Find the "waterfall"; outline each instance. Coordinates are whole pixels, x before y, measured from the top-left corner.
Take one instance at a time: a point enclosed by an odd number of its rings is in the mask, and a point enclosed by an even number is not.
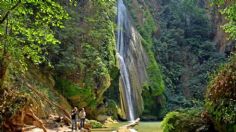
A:
[[[123,26],[125,23],[126,16],[127,14],[126,10],[125,5],[124,5],[122,0],[119,0],[118,3],[118,19],[117,23],[118,27],[117,34],[117,55],[119,59],[120,65],[120,70],[121,78],[124,88],[125,99],[126,103],[129,106],[126,106],[128,110],[128,116],[130,121],[134,120],[134,109],[133,105],[131,88],[130,80],[128,70],[126,64],[124,60],[124,56],[125,54],[124,49],[125,45],[124,40],[124,33]]]
[[[132,101],[131,88],[129,77],[129,76],[125,62],[122,56],[118,53],[117,54],[117,55],[119,59],[120,64],[120,68],[121,78],[123,83],[125,87],[124,87],[125,89],[124,90],[126,99],[128,106],[128,115],[131,121],[135,120],[134,119],[134,110]]]
[[[147,82],[148,78],[146,69],[147,69],[148,62],[148,58],[146,53],[143,48],[141,42],[142,39],[140,35],[136,30],[132,24],[129,17],[128,12],[122,0],[118,0],[117,10],[117,29],[116,46],[117,56],[119,60],[120,68],[120,75],[119,86],[121,106],[122,112],[123,112],[127,115],[121,115],[126,117],[123,117],[132,121],[142,113],[144,108],[143,109],[142,88],[144,83]]]

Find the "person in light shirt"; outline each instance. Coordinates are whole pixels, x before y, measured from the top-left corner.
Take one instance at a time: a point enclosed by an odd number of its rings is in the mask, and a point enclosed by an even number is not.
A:
[[[83,128],[84,128],[85,119],[86,117],[86,113],[84,108],[83,107],[79,113],[80,119],[80,129]]]

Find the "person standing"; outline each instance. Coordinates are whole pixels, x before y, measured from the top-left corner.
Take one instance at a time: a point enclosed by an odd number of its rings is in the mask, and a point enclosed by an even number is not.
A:
[[[72,132],[73,132],[74,128],[77,132],[77,114],[78,110],[77,107],[74,107],[74,108],[71,113],[72,125]]]
[[[85,119],[86,117],[86,113],[84,108],[82,108],[79,114],[80,118],[80,129],[83,128],[84,128]]]

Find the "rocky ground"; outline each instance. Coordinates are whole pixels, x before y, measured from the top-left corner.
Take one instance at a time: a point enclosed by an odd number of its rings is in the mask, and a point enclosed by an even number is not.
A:
[[[52,129],[47,128],[47,132],[72,132],[71,128],[70,128],[67,126],[62,126],[64,127],[60,127]],[[39,128],[35,128],[33,129],[25,131],[27,132],[43,132],[43,130]],[[79,130],[75,131],[73,132],[82,132]]]

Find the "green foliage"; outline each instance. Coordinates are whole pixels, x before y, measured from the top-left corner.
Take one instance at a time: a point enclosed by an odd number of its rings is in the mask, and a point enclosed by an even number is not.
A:
[[[220,63],[224,61],[224,55],[219,53],[218,52],[215,46],[215,44],[211,38],[211,29],[210,25],[205,9],[198,7],[196,1],[182,0],[177,1],[170,1],[162,5],[159,16],[160,18],[160,35],[157,36],[155,40],[155,53],[156,58],[161,65],[161,68],[164,74],[165,85],[166,87],[165,93],[168,101],[167,109],[168,111],[174,108],[178,107],[191,107],[194,105],[190,100],[196,100],[203,101],[203,93],[206,87],[208,78],[208,73],[214,70]]]
[[[22,1],[2,1],[0,5],[1,10],[0,11],[1,22],[0,29],[0,39],[1,37],[0,45],[0,49],[3,55],[7,53],[18,60],[22,65],[22,66],[26,65],[25,58],[32,60],[36,64],[42,63],[45,59],[47,52],[46,48],[50,45],[54,45],[60,43],[54,36],[54,32],[52,28],[58,27],[62,28],[63,26],[62,20],[68,18],[68,15],[63,8],[57,2],[49,1],[45,2],[24,0]]]
[[[88,122],[92,127],[93,128],[102,128],[103,127],[102,123],[99,122],[95,120],[89,120]]]
[[[148,67],[149,83],[150,87],[148,87],[152,89],[149,89],[149,90],[153,91],[150,94],[154,95],[152,96],[157,96],[162,94],[164,90],[165,87],[164,82],[162,77],[162,73],[159,66],[155,60],[154,61],[154,56],[152,52],[151,54],[153,55],[149,55],[150,62]],[[148,90],[148,89],[144,89],[144,90]]]
[[[17,113],[21,108],[25,106],[29,106],[29,103],[32,103],[32,99],[30,95],[25,93],[18,88],[23,85],[22,83],[24,79],[16,77],[22,71],[27,69],[28,64],[41,64],[46,61],[46,57],[48,53],[47,48],[54,45],[59,44],[59,40],[56,39],[54,35],[55,33],[53,29],[56,28],[63,28],[63,20],[68,18],[68,15],[64,9],[56,2],[50,0],[46,1],[22,0],[4,0],[0,2],[0,69],[1,74],[0,81],[0,93],[1,97],[0,102],[0,118],[5,119],[9,119]],[[15,71],[9,71],[13,69]]]
[[[163,120],[161,125],[164,131],[164,132],[168,132],[174,130],[174,127],[172,123],[171,125],[171,119],[172,121],[174,117],[175,118],[181,113],[177,112],[170,112],[165,116],[164,120]]]
[[[62,95],[68,99],[72,104],[72,105],[77,106],[80,108],[85,107],[96,107],[96,100],[95,95],[92,90],[91,88],[81,88],[79,85],[75,84],[68,80],[60,79],[58,78],[56,81],[56,86]]]
[[[80,83],[85,83],[86,87],[100,88],[102,86],[97,86],[101,79],[109,80],[109,75],[115,66],[115,45],[114,24],[113,20],[115,15],[115,9],[114,11],[115,1],[104,2],[106,1],[95,1],[85,2],[85,4],[78,7],[67,7],[70,15],[71,15],[71,19],[67,21],[65,27],[57,36],[61,36],[62,45],[57,49],[53,51],[56,54],[53,58],[56,69],[59,73],[63,72],[67,76],[78,76],[74,73],[79,74],[77,79],[84,81]],[[78,15],[76,11],[80,11],[79,12],[84,15]],[[57,59],[58,54],[62,57]]]
[[[82,48],[84,49],[83,56],[85,60],[86,58],[85,64],[86,66],[83,70],[85,71],[87,75],[85,77],[86,79],[84,80],[87,85],[86,86],[93,88],[105,88],[109,87],[106,85],[106,87],[102,87],[100,84],[100,86],[96,86],[97,83],[103,83],[102,80],[103,79],[108,79],[109,82],[109,74],[105,64],[103,63],[101,57],[100,59],[99,54],[95,48],[94,48],[90,45],[86,45]],[[108,82],[103,82],[106,83],[110,83]],[[95,80],[95,84],[94,82]]]
[[[82,45],[85,44],[89,44],[96,49],[99,53],[102,60],[110,71],[115,64],[115,54],[114,56],[115,50],[115,44],[114,25],[115,11],[114,9],[115,5],[115,1],[113,0],[109,1],[109,2],[93,0],[91,4],[92,4],[93,8],[89,10],[91,10],[89,16],[84,17],[86,24],[87,22],[87,27],[84,29],[87,30],[87,34],[85,31],[85,35],[84,38],[80,38],[84,41],[82,41]]]
[[[161,113],[161,109],[160,111],[156,111],[157,108],[158,110],[158,106],[157,104],[161,103],[155,99],[162,95],[165,88],[165,84],[164,84],[162,72],[158,63],[155,58],[154,49],[154,42],[153,35],[157,30],[157,26],[155,21],[153,17],[148,8],[139,8],[139,6],[147,6],[142,2],[138,1],[138,3],[137,7],[134,7],[133,2],[132,0],[127,0],[125,1],[131,13],[132,18],[136,27],[138,31],[142,37],[142,44],[148,56],[148,61],[147,71],[149,80],[143,85],[142,98],[143,96],[144,104],[144,110],[143,115],[149,114],[157,116]],[[161,100],[162,101],[165,99]]]
[[[232,55],[229,62],[221,67],[215,74],[216,75],[212,75],[212,79],[209,84],[208,87],[206,95],[206,107],[208,111],[211,115],[214,120],[215,120],[216,126],[219,131],[233,131],[236,123],[236,67],[235,69],[236,61],[236,54]]]
[[[112,116],[114,120],[115,119],[118,119],[117,115],[118,111],[117,105],[115,101],[113,100],[109,100],[108,102],[108,106],[106,107],[107,111],[106,109],[106,113],[108,116]]]
[[[164,132],[171,132],[173,131],[178,132],[182,132],[199,131],[197,130],[206,131],[214,131],[213,127],[212,129],[209,123],[204,120],[203,120],[201,116],[201,112],[202,110],[198,108],[199,109],[194,108],[196,109],[185,109],[178,111],[171,112],[167,114],[162,122],[162,127]]]
[[[71,19],[67,20],[65,23],[65,28],[58,31],[57,35],[62,43],[56,48],[50,50],[51,54],[51,61],[52,61],[58,76],[59,76],[65,80],[70,80],[72,84],[79,87],[87,92],[91,92],[90,94],[86,93],[86,94],[91,96],[93,101],[95,101],[96,105],[102,104],[104,92],[109,88],[111,84],[111,80],[115,74],[114,75],[114,71],[117,70],[116,64],[115,51],[115,33],[114,35],[115,2],[114,0],[106,1],[101,1],[93,0],[89,1],[79,2],[77,7],[69,5],[65,7],[68,11]],[[70,100],[76,101],[79,103],[84,101],[74,98]],[[96,110],[92,109],[95,111],[90,111],[90,114],[96,115]]]
[[[153,42],[152,38],[152,34],[156,32],[157,28],[154,20],[152,16],[149,11],[145,11],[144,13],[145,19],[144,17],[145,21],[144,20],[143,25],[139,25],[138,28],[137,28],[141,35],[144,39],[146,42],[145,44],[144,42],[144,47],[150,50],[151,49],[153,45],[152,40]]]
[[[131,3],[132,1],[127,0],[127,4],[131,11],[131,15],[133,18],[136,25],[137,29],[141,35],[143,39],[142,40],[142,45],[143,45],[148,56],[149,62],[147,72],[148,70],[148,75],[149,79],[148,83],[145,85],[150,85],[144,87],[146,92],[151,91],[149,94],[149,95],[154,96],[161,95],[164,90],[165,86],[162,77],[162,73],[158,64],[155,58],[153,51],[153,40],[152,36],[156,31],[157,29],[156,24],[149,10],[148,9],[144,9],[140,11],[139,11],[138,7],[137,9],[132,7]],[[140,13],[138,12],[142,12],[144,18],[134,18]],[[144,20],[143,23],[139,23],[138,21],[140,21],[137,19],[141,19]],[[146,98],[146,95],[145,93],[144,95],[145,97],[142,98]]]
[[[144,11],[145,19],[144,23],[142,27],[138,27],[138,30],[143,38],[143,39],[142,43],[147,53],[149,59],[149,63],[147,71],[148,71],[149,81],[148,85],[151,86],[148,88],[152,88],[149,90],[153,91],[149,94],[152,94],[154,96],[161,95],[164,90],[165,87],[162,76],[162,73],[158,64],[155,58],[153,51],[153,40],[152,35],[157,29],[155,22],[149,11]],[[145,90],[147,90],[146,88]]]
[[[224,0],[213,0],[211,4],[220,7],[220,13],[225,16],[226,20],[227,20],[226,24],[225,24],[222,26],[226,33],[230,34],[229,35],[228,37],[233,40],[236,39],[236,2],[234,0],[230,1]]]
[[[236,59],[236,55],[233,55],[230,60],[230,62],[224,65],[211,77],[212,79],[209,84],[206,96],[206,103],[205,105],[207,112],[205,112],[210,114],[206,117],[211,119],[210,120],[214,123],[214,127],[215,127],[217,131],[224,131],[231,132],[235,131],[236,112],[235,109],[236,104],[235,99],[236,95],[235,92],[236,72],[235,65]],[[194,111],[190,111],[182,110],[182,112],[172,112],[166,115],[166,116],[163,122],[163,127],[164,131],[195,131],[196,129],[200,129],[199,127],[206,123],[198,116],[201,115],[198,110],[196,112],[193,108]],[[209,130],[214,131],[209,126],[206,130],[211,131]]]

